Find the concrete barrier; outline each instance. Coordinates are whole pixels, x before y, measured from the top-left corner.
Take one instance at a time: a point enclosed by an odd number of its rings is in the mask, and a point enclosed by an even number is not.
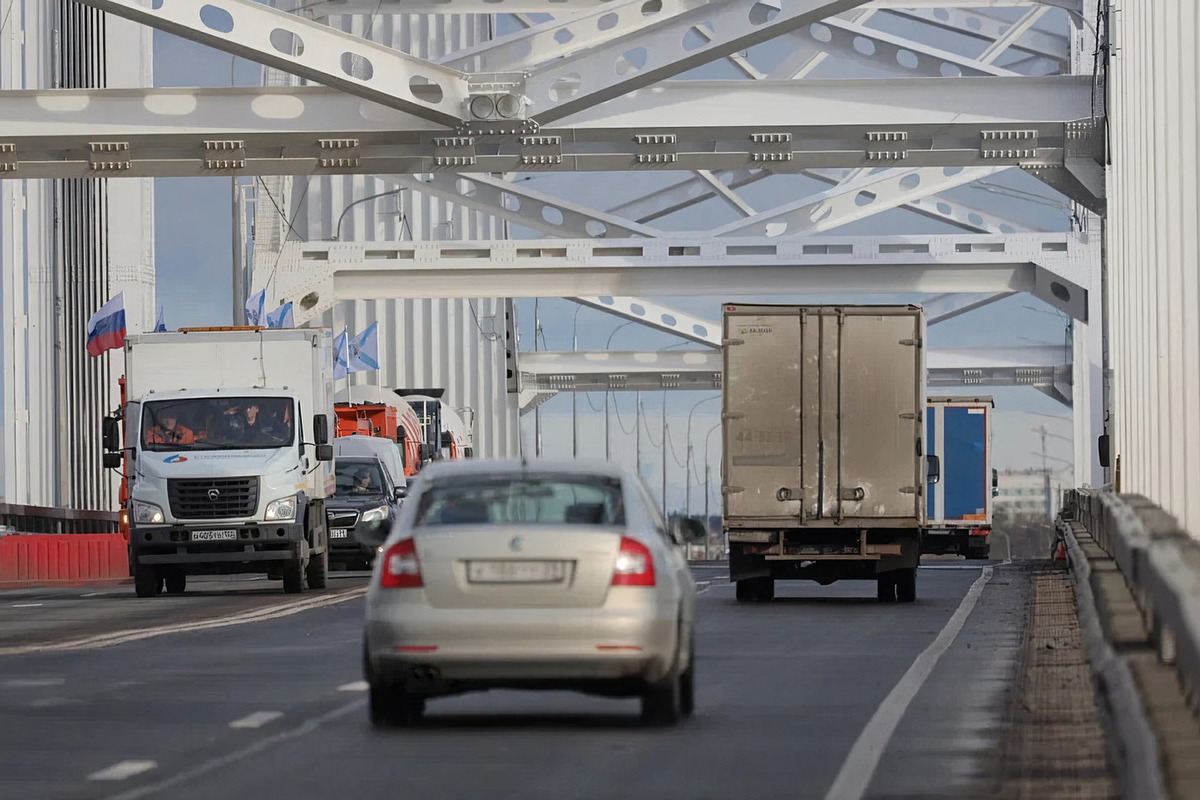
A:
[[[96,580],[129,579],[127,545],[122,534],[98,534],[15,534],[0,537],[0,583],[59,582],[86,582]]]

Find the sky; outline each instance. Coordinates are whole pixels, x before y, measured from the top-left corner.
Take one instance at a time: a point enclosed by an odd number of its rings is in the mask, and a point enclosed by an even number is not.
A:
[[[157,301],[169,326],[229,324],[232,320],[232,273],[231,178],[181,178],[155,180]],[[1046,465],[1061,469],[1072,456],[1070,410],[1031,387],[984,387],[996,400],[994,463],[1001,470],[1043,466],[1040,429],[1046,427]],[[929,329],[931,347],[1062,344],[1065,320],[1060,313],[1029,295],[1018,295]],[[715,483],[720,434],[704,439],[718,419],[719,404],[698,392],[671,392],[666,399],[669,440],[675,448],[667,451],[667,492],[669,505],[682,508],[687,492],[682,463],[687,463],[687,420],[691,411],[691,440],[697,466],[692,470],[692,511],[703,509],[703,452],[707,446]],[[259,65],[156,31],[154,66],[157,86],[203,86],[258,85]],[[1061,196],[1025,173],[1012,169],[980,185],[961,187],[945,194],[1051,230],[1066,230],[1069,222]],[[631,464],[637,459],[635,398],[629,393],[613,393],[607,427],[603,392],[576,398],[579,450],[585,456],[604,456],[606,427],[613,456]],[[656,184],[657,176],[590,173],[586,195],[580,192],[575,177],[567,174],[538,175],[532,188],[606,210]],[[578,349],[603,349],[610,336],[613,350],[651,350],[679,343],[680,339],[633,324],[613,333],[625,321],[587,307],[577,314]],[[538,414],[522,418],[523,444],[533,453],[536,424],[540,422],[544,455],[571,455],[572,400],[565,393],[545,403]],[[642,465],[651,487],[662,487],[662,394],[642,394]],[[557,298],[537,302],[538,349],[570,350],[576,305]],[[896,209],[838,229],[837,234],[950,233],[948,226]],[[826,187],[800,175],[759,182],[738,193],[755,208],[764,209]],[[713,200],[651,223],[666,230],[704,230],[735,219],[723,201]],[[737,297],[648,298],[717,321],[721,302],[750,299]],[[919,302],[925,295],[868,295],[840,297],[816,296],[769,298],[778,302]],[[521,350],[533,350],[535,303],[527,298],[517,303]],[[1038,203],[1015,199],[1012,194],[1045,198]],[[523,239],[534,234],[513,226],[513,236]]]

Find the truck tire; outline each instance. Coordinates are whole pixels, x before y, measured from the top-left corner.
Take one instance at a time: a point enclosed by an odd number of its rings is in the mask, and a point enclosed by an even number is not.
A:
[[[969,546],[965,555],[967,559],[980,559],[985,560],[990,557],[990,546],[986,541],[983,544],[975,546]]]
[[[882,603],[892,603],[896,601],[897,594],[896,577],[896,572],[886,572],[877,574],[877,600]]]
[[[299,558],[295,558],[284,563],[282,571],[283,589],[286,594],[297,594],[302,591],[303,585],[304,572]]]
[[[759,577],[740,580],[736,582],[736,598],[738,602],[771,602],[774,597],[774,579],[770,577]]]
[[[160,577],[156,568],[148,565],[136,564],[134,570],[134,578],[135,590],[137,597],[142,598],[154,597],[159,593]]]
[[[911,603],[916,601],[916,568],[906,568],[891,573],[895,576],[896,600],[901,603]]]
[[[168,594],[180,594],[185,592],[187,575],[180,570],[174,570],[167,573],[165,577],[165,589]]]
[[[317,590],[326,588],[329,563],[329,554],[327,549],[318,555],[310,555],[310,559],[306,571],[306,578],[309,589]]]

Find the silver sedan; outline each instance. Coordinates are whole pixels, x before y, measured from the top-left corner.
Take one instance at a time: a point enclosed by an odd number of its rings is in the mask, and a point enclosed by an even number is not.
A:
[[[366,599],[364,674],[370,688],[370,718],[374,725],[407,725],[422,717],[427,698],[493,688],[566,689],[618,697],[640,696],[643,721],[652,724],[674,724],[692,713],[694,699],[693,632],[695,589],[681,546],[705,534],[698,520],[664,522],[641,479],[615,465],[576,462],[464,460],[429,464],[410,487],[409,497],[382,544]]]

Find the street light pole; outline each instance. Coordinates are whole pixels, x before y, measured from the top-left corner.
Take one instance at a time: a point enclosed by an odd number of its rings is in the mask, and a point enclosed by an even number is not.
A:
[[[573,458],[578,458],[578,438],[577,415],[577,396],[578,392],[577,389],[572,391],[572,452]],[[576,304],[576,308],[574,313],[572,331],[572,352],[577,352],[578,348],[577,343],[577,323],[579,311],[584,307],[580,304]]]
[[[606,386],[605,397],[605,461],[611,460],[610,429],[609,399],[611,392],[610,388]],[[611,344],[612,339],[619,330],[634,323],[633,319],[617,326],[610,334],[605,346],[605,351],[607,352]]]
[[[693,448],[691,434],[692,416],[697,408],[703,403],[716,399],[719,399],[720,395],[712,395],[696,402],[689,412],[687,427],[687,444],[685,460],[685,515],[690,516],[691,472],[691,456]]]

